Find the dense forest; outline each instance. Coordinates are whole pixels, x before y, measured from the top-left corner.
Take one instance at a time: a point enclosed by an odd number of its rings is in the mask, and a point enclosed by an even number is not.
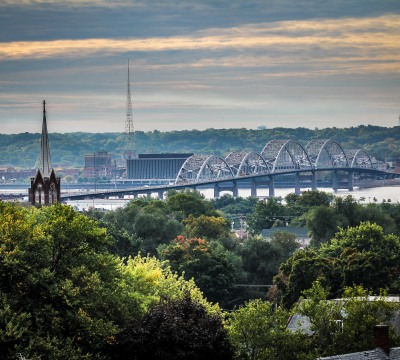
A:
[[[225,156],[232,151],[246,150],[260,152],[266,143],[273,139],[295,139],[306,145],[311,139],[334,139],[340,142],[346,149],[362,148],[379,160],[400,157],[400,127],[389,128],[376,126],[359,126],[342,129],[337,128],[315,129],[298,128],[294,129],[284,128],[263,129],[259,130],[239,129],[217,129],[163,132],[157,131],[146,132],[136,131],[134,135],[135,148],[141,153],[153,153],[182,152],[202,154],[213,154]],[[78,133],[53,133],[49,135],[53,163],[74,166],[82,166],[84,161],[84,155],[103,150],[109,152],[115,158],[120,158],[128,146],[128,140],[126,135],[122,133]],[[40,138],[40,133],[23,133],[10,135],[0,134],[0,152],[1,164],[24,168],[30,168],[34,166],[39,154]]]
[[[79,213],[69,206],[57,204],[49,207],[36,208],[26,204],[0,202],[0,353],[3,359],[160,359],[310,360],[323,356],[372,349],[374,324],[391,323],[390,334],[392,347],[400,344],[399,332],[391,321],[400,304],[386,300],[385,294],[398,294],[400,289],[400,205],[388,202],[363,205],[350,196],[343,199],[316,190],[287,195],[284,202],[271,198],[266,201],[250,198],[234,198],[228,195],[208,201],[198,191],[169,191],[165,201],[141,197],[114,211]],[[308,247],[301,249],[289,225],[306,226],[312,239]],[[235,215],[245,219],[248,235],[239,239],[231,228],[231,220]],[[289,329],[287,325],[293,314],[308,317],[310,324],[307,332],[300,327]],[[260,236],[260,230],[274,227],[280,229],[267,239]],[[373,302],[369,295],[378,295]]]

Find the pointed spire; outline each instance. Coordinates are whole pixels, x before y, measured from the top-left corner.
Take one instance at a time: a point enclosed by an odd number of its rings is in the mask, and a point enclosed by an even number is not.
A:
[[[45,100],[43,100],[43,119],[42,128],[41,143],[40,156],[39,165],[39,169],[44,177],[49,177],[51,172],[51,165],[50,152],[48,136],[47,125],[46,115]]]

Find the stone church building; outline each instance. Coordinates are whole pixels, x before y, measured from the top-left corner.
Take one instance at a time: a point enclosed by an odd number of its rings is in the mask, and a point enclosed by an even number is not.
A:
[[[29,202],[33,205],[37,206],[50,205],[60,201],[60,187],[61,183],[60,178],[56,176],[54,169],[51,168],[50,149],[49,144],[47,126],[45,100],[43,100],[43,116],[41,140],[40,155],[39,168],[37,169],[36,176],[31,178],[31,186],[29,190]]]

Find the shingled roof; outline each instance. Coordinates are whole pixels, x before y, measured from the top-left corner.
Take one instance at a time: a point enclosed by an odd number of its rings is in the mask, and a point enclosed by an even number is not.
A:
[[[317,360],[400,360],[400,347],[395,347],[397,348],[392,348],[388,356],[382,349],[378,348],[373,350],[365,351],[354,353],[338,355],[318,358]]]

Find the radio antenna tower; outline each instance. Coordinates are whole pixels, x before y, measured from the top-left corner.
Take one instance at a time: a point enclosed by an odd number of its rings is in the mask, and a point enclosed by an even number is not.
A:
[[[132,147],[133,145],[134,123],[133,125],[132,103],[131,99],[130,82],[129,60],[128,58],[128,71],[127,86],[127,90],[126,111],[125,132],[128,136],[128,141],[129,147]],[[133,150],[133,148],[132,148],[128,150]]]

